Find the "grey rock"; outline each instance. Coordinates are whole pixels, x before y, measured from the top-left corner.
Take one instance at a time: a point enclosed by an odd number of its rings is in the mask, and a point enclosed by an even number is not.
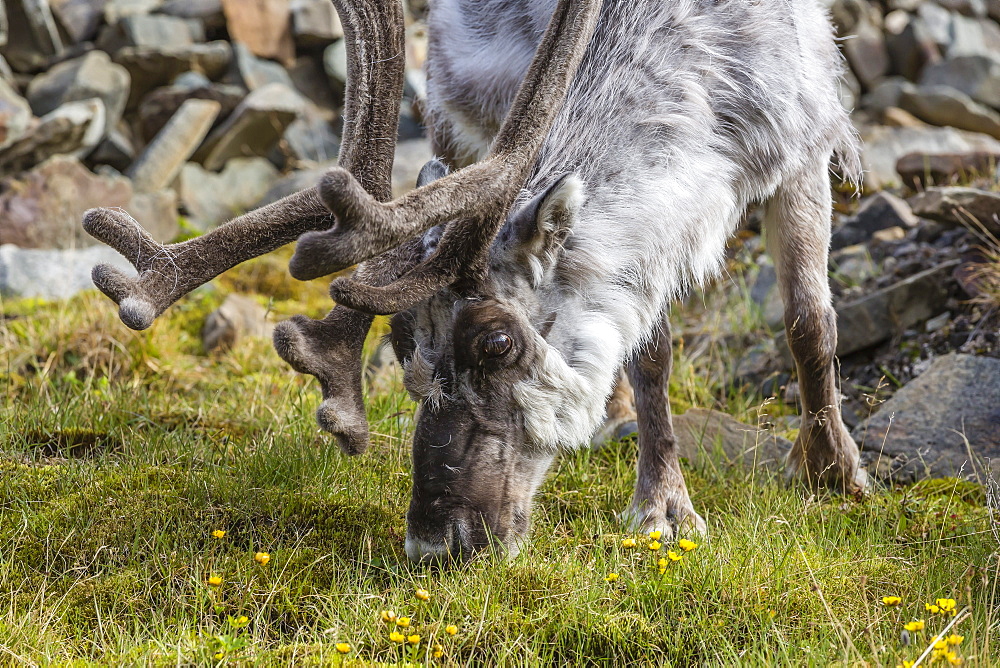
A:
[[[917,87],[911,90],[903,90],[900,99],[900,106],[918,118],[934,125],[955,127],[964,130],[987,134],[1000,139],[1000,114],[986,106],[976,103],[973,99],[961,92],[948,86],[935,85]]]
[[[230,115],[246,95],[246,91],[239,86],[210,82],[204,77],[191,72],[178,76],[173,85],[155,89],[144,98],[138,110],[139,126],[142,136],[148,141],[164,128],[185,102],[190,99],[209,100],[220,104],[216,123]]]
[[[784,308],[777,282],[776,270],[772,261],[767,255],[763,255],[758,259],[756,272],[747,277],[748,283],[750,288],[749,295],[751,299],[760,309],[765,322],[771,330],[780,330],[783,326]]]
[[[239,340],[249,337],[270,338],[274,328],[273,324],[267,321],[267,311],[251,298],[236,294],[229,294],[221,305],[207,317],[202,330],[203,346],[207,352],[221,352],[231,349]]]
[[[304,102],[296,92],[281,84],[266,84],[248,95],[230,117],[212,133],[195,156],[195,160],[202,163],[209,170],[218,170],[229,160],[236,157],[266,156],[281,138],[285,130],[302,112]]]
[[[342,25],[332,3],[327,0],[291,0],[292,29],[297,45],[303,48],[323,47],[344,36]]]
[[[211,172],[192,162],[183,166],[178,182],[178,190],[182,204],[192,224],[200,230],[208,230],[253,207],[278,179],[279,173],[270,162],[262,158],[236,158],[229,161],[221,173]]]
[[[1000,50],[1000,26],[988,19],[962,16],[954,14],[952,20],[952,32],[950,42],[945,50],[946,57],[953,58],[964,56],[995,56]]]
[[[1000,360],[953,353],[934,360],[926,371],[902,388],[879,408],[877,413],[854,430],[854,437],[870,455],[869,471],[878,477],[908,482],[927,477],[955,476],[982,482],[987,474],[1000,472]]]
[[[1000,152],[1000,141],[987,135],[950,128],[899,128],[880,126],[871,126],[860,131],[863,142],[862,159],[865,169],[865,186],[872,189],[879,189],[901,181],[896,169],[896,163],[901,157],[913,153],[927,154],[948,153],[962,153],[979,151],[990,152]]]
[[[168,242],[176,238],[180,231],[177,194],[172,190],[162,190],[154,192],[135,192],[125,209],[157,240],[163,242]]]
[[[284,140],[291,157],[298,163],[305,163],[312,164],[323,163],[336,159],[339,153],[340,141],[327,117],[311,103],[307,102],[300,117],[289,125],[284,134]]]
[[[113,53],[123,47],[141,47],[158,48],[183,46],[205,41],[204,29],[199,20],[178,18],[173,16],[159,15],[132,14],[124,17],[114,24],[106,26],[101,32],[97,43],[99,48]]]
[[[899,106],[899,100],[903,91],[912,86],[905,78],[893,76],[885,78],[879,81],[869,92],[862,96],[860,101],[861,107],[880,116],[886,109]]]
[[[987,5],[985,0],[935,0],[936,3],[949,10],[967,16],[983,17],[987,15]]]
[[[838,355],[845,356],[885,341],[911,327],[930,318],[944,310],[948,297],[947,285],[951,278],[951,273],[958,262],[949,262],[913,275],[894,284],[837,307]]]
[[[397,144],[392,172],[392,182],[393,196],[397,197],[411,190],[415,187],[418,174],[423,165],[434,156],[429,140],[425,139],[413,139],[399,142]]]
[[[198,148],[208,133],[219,112],[220,104],[210,100],[191,99],[186,101],[168,123],[158,134],[129,169],[128,176],[132,179],[137,190],[144,191],[155,191],[170,186],[188,159]]]
[[[32,113],[28,102],[18,95],[6,81],[0,79],[0,150],[8,146],[26,133],[33,119]]]
[[[868,89],[872,86],[883,76],[888,73],[890,66],[890,59],[882,29],[865,14],[852,30],[853,38],[842,42],[842,49],[853,71],[857,76],[858,80]]]
[[[961,225],[977,227],[973,221],[977,221],[989,232],[994,235],[1000,235],[1000,194],[966,187],[930,187],[912,199],[914,212],[921,216],[953,225]]]
[[[68,298],[80,291],[93,288],[91,269],[98,264],[111,264],[128,275],[134,276],[136,272],[128,260],[104,244],[85,248],[52,250],[20,248],[12,244],[2,244],[0,248],[0,295],[10,298],[17,297]]]
[[[916,190],[922,190],[933,185],[944,185],[958,177],[967,177],[977,174],[993,173],[1000,162],[1000,153],[988,152],[977,152],[926,154],[917,152],[905,155],[898,160],[896,168],[902,179],[904,184]]]
[[[312,58],[298,58],[294,64],[285,69],[297,91],[320,108],[331,120],[336,116],[332,110],[342,106],[343,100],[334,91],[320,61]]]
[[[792,446],[791,442],[767,430],[742,423],[721,412],[693,407],[681,415],[674,416],[672,421],[677,442],[678,456],[697,466],[705,464],[724,465],[748,469],[754,468],[775,473],[782,471],[786,457]]]
[[[885,23],[886,45],[894,71],[911,80],[916,80],[927,63],[939,62],[942,58],[941,49],[930,33],[923,19],[908,12],[897,10],[886,16]]]
[[[0,152],[0,173],[13,173],[27,169],[56,154],[84,157],[101,141],[105,132],[105,115],[104,106],[100,99],[94,99],[67,103],[43,117],[27,132]]]
[[[917,14],[928,32],[928,35],[944,52],[953,40],[953,14],[946,9],[933,2],[923,2],[917,8]]]
[[[123,18],[130,16],[141,15],[145,15],[157,10],[162,4],[163,0],[107,0],[104,7],[104,14],[106,23],[110,25],[114,25]]]
[[[206,29],[216,30],[225,27],[225,18],[223,13],[221,0],[166,0],[159,9],[159,13],[180,18],[200,20]]]
[[[4,5],[4,0],[0,0],[0,48],[6,45],[8,40],[8,29],[9,29],[6,9]]]
[[[973,55],[953,58],[928,66],[921,75],[921,83],[927,85],[942,85],[949,86],[962,92],[976,101],[994,108],[1000,108],[1000,58],[993,56]]]
[[[55,18],[62,27],[72,44],[93,40],[102,22],[105,0],[49,0],[50,7]]]
[[[324,50],[323,59],[324,70],[336,89],[341,90],[345,87],[347,78],[347,65],[346,44],[344,40],[338,40],[329,46]]]
[[[855,215],[850,218],[832,234],[831,245],[835,250],[868,241],[875,232],[893,227],[912,228],[920,222],[905,201],[887,192],[880,192],[863,203]]]
[[[129,94],[131,80],[128,71],[123,67],[113,63],[105,52],[94,50],[80,57],[60,63],[32,80],[27,90],[27,98],[35,114],[39,116],[49,113],[68,102],[99,98],[105,104],[105,134],[111,131],[122,117]]]
[[[276,83],[282,84],[291,89],[294,85],[285,68],[275,62],[259,58],[244,44],[237,42],[233,42],[233,66],[241,82],[249,90],[255,90],[267,84]]]
[[[46,0],[6,0],[6,16],[8,23],[7,43],[3,47],[3,54],[15,69],[22,72],[28,72],[41,68],[51,56],[58,55],[64,49],[52,12]]]
[[[14,84],[15,80],[13,72],[9,65],[2,55],[0,55],[0,79],[9,85]]]
[[[136,153],[133,142],[126,133],[116,129],[101,141],[88,157],[88,161],[93,164],[109,165],[121,173],[134,161]]]
[[[222,40],[199,44],[159,47],[126,47],[114,53],[113,60],[126,68],[132,77],[132,84],[128,107],[135,107],[146,93],[154,88],[168,84],[181,73],[195,70],[214,80],[221,76],[227,69],[232,58],[232,50],[228,42]]]
[[[857,285],[878,274],[879,270],[878,264],[873,260],[869,248],[863,244],[857,244],[838,249],[830,254],[829,263],[831,271],[835,279],[849,285]]]
[[[266,206],[287,196],[308,188],[316,187],[324,174],[331,167],[336,166],[336,162],[331,162],[311,168],[292,172],[276,181],[267,191],[259,201],[255,203],[255,208]]]

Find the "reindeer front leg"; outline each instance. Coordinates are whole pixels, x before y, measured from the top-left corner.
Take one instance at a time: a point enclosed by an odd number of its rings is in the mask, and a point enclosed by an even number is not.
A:
[[[658,330],[649,344],[638,351],[626,367],[634,390],[638,425],[638,476],[633,500],[630,506],[623,514],[623,518],[632,529],[638,531],[661,530],[663,539],[670,540],[679,533],[688,531],[705,532],[706,524],[693,508],[679,464],[668,398],[668,389],[672,363],[672,341],[668,315],[664,313]]]

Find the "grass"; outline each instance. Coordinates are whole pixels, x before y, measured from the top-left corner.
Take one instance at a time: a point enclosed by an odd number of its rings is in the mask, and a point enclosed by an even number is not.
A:
[[[323,284],[287,288],[279,258],[250,262],[217,286],[183,299],[146,333],[128,332],[103,296],[86,293],[64,303],[4,302],[0,322],[3,407],[0,421],[0,665],[375,665],[411,661],[421,665],[853,665],[892,665],[915,658],[951,618],[924,610],[935,598],[953,598],[972,613],[957,623],[965,665],[986,666],[996,663],[998,541],[982,487],[955,480],[927,480],[909,488],[879,489],[863,500],[807,495],[759,473],[721,466],[684,469],[696,507],[709,522],[710,534],[661,575],[655,561],[674,546],[625,548],[615,513],[626,507],[634,480],[634,442],[562,455],[537,499],[531,544],[512,562],[479,559],[455,569],[433,570],[408,564],[403,551],[414,408],[394,376],[383,377],[368,402],[373,448],[358,459],[343,457],[314,424],[317,385],[284,367],[266,341],[244,340],[224,355],[204,356],[197,336],[202,320],[230,288],[278,296],[258,297],[280,317],[300,311],[317,317],[323,310]],[[728,385],[734,351],[753,338],[760,316],[733,307],[725,316],[740,335],[716,344],[680,345],[672,395],[675,411],[694,405],[716,407],[753,423],[764,400]],[[378,618],[384,608],[409,617],[420,644],[402,646],[389,640],[390,627]],[[903,623],[925,618],[926,630],[900,642]],[[881,605],[886,594],[903,598],[898,608]],[[413,597],[418,586],[431,592],[427,603]],[[253,560],[258,551],[271,555],[265,566]],[[460,627],[455,637],[443,632],[450,623]],[[208,586],[209,576],[222,577],[221,587]],[[444,656],[430,656],[438,642]]]

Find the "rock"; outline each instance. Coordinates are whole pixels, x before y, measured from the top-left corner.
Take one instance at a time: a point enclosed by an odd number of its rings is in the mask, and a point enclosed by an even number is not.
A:
[[[262,207],[277,201],[287,196],[308,188],[316,187],[322,177],[330,167],[336,166],[336,162],[331,162],[312,168],[293,172],[279,179],[271,186],[260,200],[254,204],[254,208]]]
[[[70,43],[76,44],[94,39],[101,24],[104,10],[104,0],[48,0],[53,15],[69,38]]]
[[[721,412],[698,408],[693,408],[672,419],[679,457],[684,458],[696,466],[710,463],[714,465],[722,464],[747,468],[757,468],[772,472],[783,471],[785,459],[792,446],[791,442],[769,431],[742,423]]]
[[[98,206],[120,207],[142,221],[148,232],[159,241],[168,241],[177,235],[176,209],[167,195],[148,198],[134,198],[130,182],[126,178],[95,175],[85,168],[76,158],[55,156],[33,170],[15,177],[9,177],[0,183],[0,234],[6,243],[12,243],[24,248],[72,248],[92,245],[97,242],[84,232],[80,222],[86,209]]]
[[[952,21],[951,40],[945,50],[946,57],[950,59],[966,56],[977,56],[994,57],[1000,50],[1000,26],[988,19],[961,16],[953,14]]]
[[[222,0],[222,5],[228,28],[229,34],[233,40],[244,43],[257,56],[278,60],[290,65],[294,58],[294,42],[291,29],[290,7],[289,0]]]
[[[976,102],[962,92],[948,86],[921,86],[902,91],[900,99],[900,106],[922,120],[935,125],[955,127],[964,130],[987,134],[1000,139],[1000,113]]]
[[[830,254],[829,263],[832,274],[840,281],[849,285],[858,285],[879,273],[879,266],[873,259],[867,246],[863,244],[858,244],[845,247],[834,251]]]
[[[233,42],[233,63],[236,73],[245,87],[251,91],[270,83],[281,83],[289,88],[295,88],[292,80],[285,68],[275,62],[258,58],[254,54],[246,45],[239,42]]]
[[[936,3],[949,10],[967,16],[984,17],[987,13],[987,8],[985,0],[935,0]]]
[[[56,154],[84,157],[97,145],[104,136],[105,126],[104,104],[97,98],[84,101],[67,103],[43,117],[26,133],[0,152],[0,173],[12,173],[25,170]]]
[[[951,153],[927,155],[922,153],[911,153],[903,156],[897,162],[896,169],[903,181],[904,185],[919,190],[934,185],[945,185],[955,177],[966,177],[977,174],[992,173],[1000,162],[1000,152],[970,152],[968,153]]]
[[[895,165],[902,156],[913,153],[931,154],[942,153],[959,153],[980,151],[1000,152],[1000,141],[989,136],[950,128],[895,128],[880,126],[871,126],[861,131],[863,143],[862,159],[865,169],[865,187],[871,189],[878,189],[900,181]]]
[[[82,290],[94,288],[90,272],[96,264],[111,264],[128,275],[134,276],[136,272],[126,259],[108,246],[100,245],[77,249],[45,250],[20,248],[12,244],[2,244],[0,248],[0,296],[11,298],[18,297],[67,298]]]
[[[185,19],[163,15],[134,14],[124,17],[117,22],[104,28],[98,40],[98,47],[106,51],[113,52],[125,47],[141,47],[158,48],[183,46],[205,41],[204,28],[197,19]]]
[[[172,241],[180,232],[177,194],[171,190],[161,190],[154,192],[135,192],[126,209],[156,240],[163,242]]]
[[[976,55],[952,58],[929,66],[924,70],[920,82],[925,85],[946,85],[958,90],[976,101],[994,108],[1000,108],[1000,58]]]
[[[332,121],[336,116],[333,110],[341,106],[343,102],[342,98],[335,93],[321,63],[317,59],[307,58],[299,58],[294,65],[286,69],[294,87],[299,93],[319,107]]]
[[[139,126],[142,136],[148,141],[161,131],[186,101],[191,99],[208,100],[218,103],[220,108],[215,122],[228,117],[235,109],[246,95],[246,91],[238,86],[211,82],[200,74],[189,72],[178,77],[173,85],[156,89],[144,98],[138,110]]]
[[[921,71],[928,64],[942,60],[941,49],[930,33],[923,19],[898,9],[885,17],[886,44],[892,65],[892,69],[910,80],[917,80]]]
[[[832,249],[838,249],[867,241],[878,231],[894,227],[909,228],[915,227],[919,221],[905,201],[887,192],[880,192],[863,203],[856,214],[850,218],[832,234],[831,245]]]
[[[0,0],[0,48],[6,45],[8,40],[8,29],[7,12],[4,4],[4,0]]]
[[[891,127],[920,128],[926,128],[928,124],[915,117],[911,113],[897,107],[889,107],[884,110],[882,120],[885,125]]]
[[[142,191],[155,191],[169,186],[177,176],[184,164],[199,147],[211,128],[220,108],[219,103],[209,100],[192,99],[185,102],[166,126],[162,129],[130,168],[127,174],[133,181],[136,189]]]
[[[33,115],[28,102],[18,95],[6,81],[0,79],[0,151],[24,135],[27,131],[33,119]]]
[[[121,173],[135,160],[135,147],[129,136],[117,128],[101,141],[88,158],[90,163],[108,165]]]
[[[195,155],[195,160],[202,163],[209,170],[218,170],[229,160],[236,157],[265,156],[279,141],[288,125],[303,111],[303,100],[296,92],[281,84],[267,84],[249,94],[226,121],[213,131],[202,147]]]
[[[250,298],[236,294],[229,294],[221,305],[207,317],[202,330],[202,339],[205,350],[209,352],[229,350],[237,341],[246,337],[270,338],[273,332],[274,326],[266,320],[267,310]]]
[[[925,477],[960,477],[981,482],[987,474],[1000,472],[1000,360],[953,353],[935,359],[926,371],[903,387],[881,406],[877,413],[854,430],[854,436],[864,451],[872,453],[869,469],[872,474],[899,482],[909,482]]]
[[[3,54],[15,69],[22,72],[33,71],[42,67],[50,57],[62,53],[63,47],[56,23],[46,0],[6,0],[6,17],[8,21],[8,42],[3,48]]]
[[[308,49],[312,48],[323,47],[344,36],[342,25],[332,3],[327,0],[292,0],[290,5],[292,21],[292,28],[296,43],[302,48]]]
[[[868,18],[868,14],[864,14],[862,19],[854,26],[852,38],[842,42],[842,49],[853,71],[864,87],[870,88],[883,76],[889,72],[890,64],[889,55],[881,27]]]
[[[39,116],[49,113],[68,102],[99,98],[105,104],[105,134],[109,133],[122,117],[129,94],[131,80],[128,71],[122,66],[112,63],[108,55],[101,51],[94,50],[80,57],[60,63],[45,73],[33,78],[27,90],[27,97],[33,111]]]
[[[206,231],[253,207],[277,180],[279,175],[277,169],[264,158],[236,158],[229,161],[222,172],[217,174],[206,170],[194,163],[185,164],[179,176],[178,186],[181,202],[192,224],[200,230]]]
[[[880,343],[943,311],[948,298],[947,284],[958,261],[952,261],[924,271],[848,303],[837,307],[837,320],[838,338],[837,355],[844,356]]]
[[[1000,236],[1000,194],[966,187],[931,187],[918,195],[912,200],[914,213],[921,216],[954,225],[973,225],[972,220],[978,221],[989,233]]]
[[[116,24],[122,19],[129,16],[142,15],[147,15],[157,10],[162,4],[163,0],[107,0],[104,5],[104,10],[105,22],[110,25]]]
[[[148,91],[154,88],[168,84],[179,74],[189,71],[197,71],[212,79],[216,79],[226,71],[232,58],[232,50],[228,42],[220,40],[201,44],[159,47],[126,47],[116,52],[113,59],[128,70],[132,78],[132,86],[127,108],[134,108]]]
[[[396,148],[394,162],[392,170],[392,181],[393,197],[397,197],[411,190],[415,187],[418,174],[423,165],[435,156],[427,139],[413,139],[398,142]]]
[[[196,19],[208,30],[218,30],[225,27],[225,18],[223,13],[221,0],[166,0],[159,9],[159,13],[179,18]]]
[[[324,69],[335,89],[339,90],[343,90],[346,85],[347,75],[347,65],[346,44],[344,40],[338,40],[326,48],[323,55],[323,63]]]
[[[331,124],[324,114],[311,103],[306,103],[301,116],[290,124],[284,134],[284,141],[291,156],[298,163],[323,163],[336,159],[339,153],[340,141]]]
[[[899,106],[899,100],[903,90],[913,85],[902,77],[893,76],[882,79],[867,93],[863,95],[860,101],[862,107],[877,115],[889,108]]]

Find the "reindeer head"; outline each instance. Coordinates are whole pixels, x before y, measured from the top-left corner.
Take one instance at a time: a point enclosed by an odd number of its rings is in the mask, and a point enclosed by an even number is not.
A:
[[[486,159],[451,174],[436,160],[425,166],[416,190],[386,203],[402,82],[402,12],[398,1],[334,0],[345,28],[350,66],[340,166],[329,171],[317,187],[245,215],[191,241],[163,247],[125,214],[103,209],[88,211],[83,224],[89,233],[125,254],[140,272],[134,280],[105,265],[94,268],[94,284],[119,304],[123,322],[141,330],[179,297],[234,265],[298,239],[290,270],[297,279],[317,278],[363,262],[352,278],[335,279],[329,292],[339,305],[321,322],[298,316],[276,327],[275,350],[298,371],[317,376],[324,394],[316,418],[349,455],[363,451],[369,442],[360,385],[360,349],[375,314],[393,314],[392,341],[405,370],[406,386],[421,404],[414,440],[414,489],[409,514],[408,554],[415,559],[444,554],[468,554],[496,539],[510,550],[527,531],[530,500],[561,441],[552,410],[539,405],[559,377],[560,356],[551,354],[546,338],[552,316],[533,296],[538,279],[554,263],[567,230],[567,213],[578,201],[574,178],[560,178],[539,197],[522,206],[514,207],[595,27],[601,0],[560,0],[519,91]]]

